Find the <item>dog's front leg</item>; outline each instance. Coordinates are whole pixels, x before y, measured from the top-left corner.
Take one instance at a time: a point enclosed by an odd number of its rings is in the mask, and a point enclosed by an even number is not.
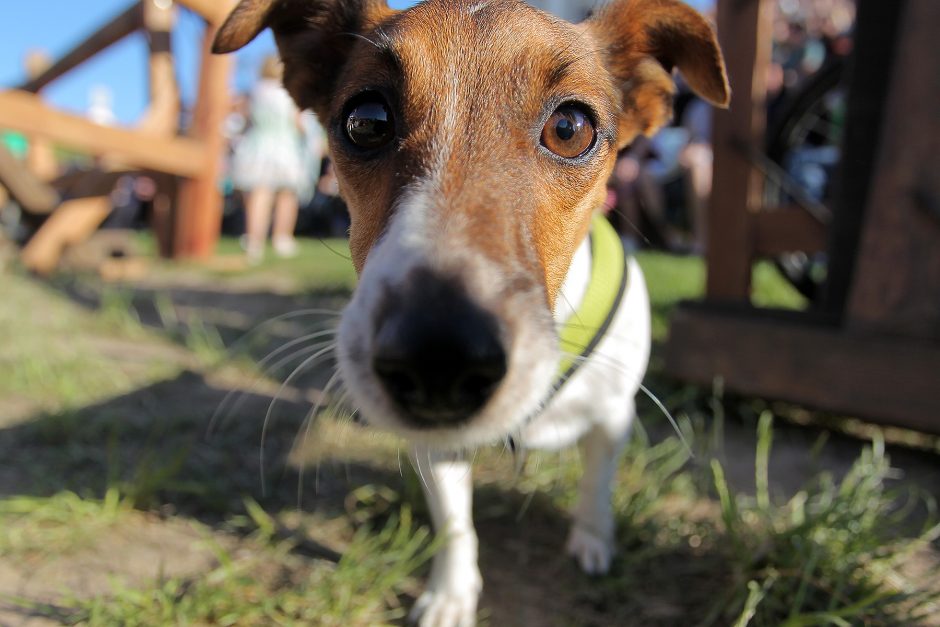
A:
[[[470,463],[461,456],[437,454],[419,447],[412,452],[411,459],[422,483],[436,532],[444,537],[444,544],[435,556],[427,589],[417,602],[409,618],[423,627],[472,627],[475,623],[477,605],[482,583],[477,563],[478,555],[478,542],[472,519],[472,479]]]
[[[613,484],[621,452],[628,436],[635,412],[632,401],[626,412],[594,426],[579,442],[582,453],[583,474],[579,486],[579,497],[574,512],[574,521],[566,546],[567,553],[575,557],[584,572],[593,575],[604,574],[609,570],[615,549],[614,538],[615,525],[611,501]]]

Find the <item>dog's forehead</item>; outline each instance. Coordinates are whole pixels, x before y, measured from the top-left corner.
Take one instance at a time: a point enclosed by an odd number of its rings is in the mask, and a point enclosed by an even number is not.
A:
[[[420,100],[423,96],[432,99],[459,84],[461,92],[488,97],[536,97],[566,81],[576,83],[586,73],[578,71],[585,66],[601,66],[600,59],[585,30],[537,10],[521,0],[430,0],[402,13],[378,29],[374,38],[381,46],[360,46],[360,52],[366,56],[389,56],[395,69],[402,74],[404,95]],[[585,89],[597,91],[598,76],[594,72],[593,85],[585,84]]]
[[[402,55],[431,55],[430,60],[451,59],[458,58],[464,62],[485,61],[492,64],[509,64],[519,62],[522,54],[549,55],[556,53],[563,57],[566,50],[578,54],[573,49],[579,41],[578,30],[575,26],[535,9],[521,0],[431,0],[402,13],[387,31],[394,45]]]

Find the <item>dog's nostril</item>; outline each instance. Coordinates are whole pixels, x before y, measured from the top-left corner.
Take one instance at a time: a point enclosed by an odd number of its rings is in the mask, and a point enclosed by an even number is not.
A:
[[[420,379],[417,373],[413,371],[405,361],[398,359],[393,359],[382,357],[376,357],[373,363],[373,369],[382,381],[384,386],[395,399],[408,404],[419,402],[423,393]]]
[[[496,389],[506,373],[505,358],[500,350],[499,355],[494,355],[484,363],[470,364],[462,374],[458,376],[454,386],[453,391],[457,401],[463,403],[479,407]]]

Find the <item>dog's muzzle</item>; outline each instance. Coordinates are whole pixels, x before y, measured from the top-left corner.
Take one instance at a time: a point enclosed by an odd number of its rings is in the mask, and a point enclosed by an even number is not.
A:
[[[428,270],[416,269],[410,275],[404,286],[386,292],[376,318],[372,367],[384,389],[405,416],[419,428],[453,427],[468,420],[484,406],[499,386],[507,372],[507,358],[499,322],[496,317],[474,302],[457,279],[439,276]]]

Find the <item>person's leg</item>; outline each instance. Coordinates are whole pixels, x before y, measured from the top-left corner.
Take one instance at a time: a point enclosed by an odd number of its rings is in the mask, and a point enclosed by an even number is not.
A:
[[[297,247],[294,237],[294,232],[298,215],[298,200],[294,191],[282,190],[277,193],[275,201],[275,211],[272,236],[272,242],[276,253],[281,256],[292,256],[296,254]]]
[[[255,262],[260,261],[263,256],[265,244],[270,223],[273,198],[273,193],[271,189],[264,187],[258,187],[245,193],[246,229],[246,251],[250,261]]]

